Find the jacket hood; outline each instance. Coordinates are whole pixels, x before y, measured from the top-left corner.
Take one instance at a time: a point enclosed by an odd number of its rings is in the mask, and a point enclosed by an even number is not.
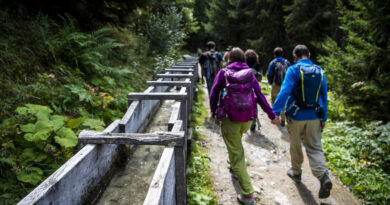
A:
[[[236,70],[237,71],[243,69],[249,68],[249,66],[244,62],[234,62],[227,66],[228,69]]]

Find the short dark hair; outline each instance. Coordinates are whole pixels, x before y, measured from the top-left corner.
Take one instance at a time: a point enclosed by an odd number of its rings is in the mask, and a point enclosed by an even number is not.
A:
[[[216,47],[216,45],[214,41],[211,41],[207,42],[206,46],[208,49],[212,49]]]
[[[254,51],[255,50],[249,49],[247,50],[246,50],[244,54],[245,56],[245,60],[249,67],[253,66],[256,62],[257,64],[259,60],[258,54]]]
[[[293,55],[295,55],[299,58],[303,56],[309,57],[310,56],[310,52],[307,46],[302,44],[298,44],[294,49],[293,51]]]
[[[275,53],[273,54],[277,57],[278,57],[283,55],[283,49],[280,47],[276,47],[273,52]]]
[[[233,47],[229,54],[229,59],[231,63],[236,62],[245,62],[245,58],[244,53],[242,49],[238,47]]]

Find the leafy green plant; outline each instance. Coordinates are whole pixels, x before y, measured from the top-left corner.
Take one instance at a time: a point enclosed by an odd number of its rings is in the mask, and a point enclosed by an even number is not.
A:
[[[338,175],[343,183],[352,189],[353,193],[364,200],[367,204],[386,204],[390,199],[390,135],[390,123],[384,124],[381,122],[373,122],[366,125],[362,128],[357,127],[351,122],[340,122],[336,123],[328,123],[323,135],[323,145],[325,154],[328,160],[329,168]]]
[[[13,117],[5,119],[0,125],[1,139],[0,164],[1,200],[7,204],[16,202],[26,193],[52,173],[68,159],[72,156],[74,148],[77,144],[77,134],[83,129],[91,129],[103,131],[104,127],[104,123],[98,120],[81,117],[72,119],[62,115],[57,115],[47,106],[32,104],[27,104],[14,110],[18,114]]]

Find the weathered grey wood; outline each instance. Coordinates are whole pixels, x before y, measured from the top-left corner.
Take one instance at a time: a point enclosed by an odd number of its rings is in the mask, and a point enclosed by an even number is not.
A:
[[[185,100],[187,96],[187,93],[166,93],[160,92],[162,93],[129,93],[128,95],[128,99],[131,100],[169,100],[167,99],[176,100]]]
[[[147,86],[181,86],[190,87],[192,84],[192,82],[188,81],[147,81]]]
[[[174,181],[168,180],[170,167],[175,168],[170,164],[174,164],[174,147],[169,147],[165,148],[160,159],[160,161],[156,169],[146,197],[143,204],[146,205],[155,205],[164,204],[165,199],[169,197],[174,200],[173,196],[175,191],[169,189],[174,187]],[[166,193],[163,193],[165,189]],[[172,201],[171,204],[175,204]]]
[[[182,69],[180,68],[183,68],[192,69],[193,67],[193,65],[176,65],[171,67],[175,69],[176,68]]]
[[[129,107],[119,123],[119,133],[132,132],[142,132],[142,131],[148,123],[143,121],[149,121],[148,117],[152,115],[157,111],[160,101],[148,101],[128,100]],[[154,91],[165,91],[169,87],[159,87],[155,88],[154,86],[149,86],[143,93],[150,93]],[[156,82],[164,81],[160,77]]]
[[[165,69],[166,72],[194,72],[194,69],[192,68],[174,68],[170,69]]]
[[[183,130],[183,121],[181,120],[177,120],[174,124],[173,128],[172,128],[171,132],[178,132]]]
[[[36,204],[40,205],[55,204],[71,205],[76,204],[81,204],[82,196],[87,193],[89,187],[97,184],[99,180],[108,170],[113,160],[112,156],[115,154],[117,145],[97,145],[87,144],[64,164],[38,186],[20,201],[17,205],[27,205]],[[112,124],[105,129],[104,132],[117,132],[118,128],[119,120],[115,120]]]
[[[191,74],[157,74],[157,77],[162,78],[191,78],[195,75]]]
[[[183,144],[184,132],[167,132],[145,133],[108,133],[92,131],[87,130],[83,130],[79,135],[79,141],[84,143],[95,144],[124,144],[147,145],[169,145],[182,146]]]
[[[180,116],[179,114],[180,110],[181,102],[176,102],[176,103],[172,105],[172,110],[168,124],[168,131],[171,131],[175,123],[179,118]]]
[[[175,160],[175,176],[176,184],[175,188],[176,194],[176,204],[181,205],[185,205],[186,203],[186,198],[187,194],[186,189],[186,175],[185,170],[186,164],[185,151],[184,147],[176,147],[174,148]]]

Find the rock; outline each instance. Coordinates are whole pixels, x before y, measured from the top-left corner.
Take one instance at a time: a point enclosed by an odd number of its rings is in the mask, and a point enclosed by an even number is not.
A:
[[[261,189],[256,186],[253,186],[255,192],[259,194],[260,196],[262,194],[261,190],[259,190]]]

